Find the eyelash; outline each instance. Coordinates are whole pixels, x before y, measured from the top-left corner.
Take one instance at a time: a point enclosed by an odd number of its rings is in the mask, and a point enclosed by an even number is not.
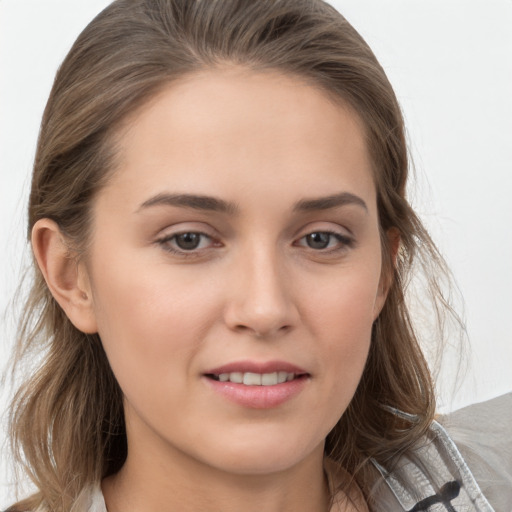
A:
[[[215,245],[219,247],[223,244],[219,242],[215,242],[211,236],[205,233],[197,231],[186,231],[177,233],[155,240],[164,250],[170,253],[184,258],[191,257],[197,257],[201,255],[200,251],[208,250]],[[339,253],[351,248],[355,245],[354,239],[350,237],[334,231],[324,230],[313,231],[299,238],[293,245],[297,246],[304,247],[316,253],[324,254]],[[194,235],[211,240],[211,246],[204,248],[193,248],[189,250],[174,247],[170,244],[179,237],[185,235]],[[304,245],[299,243],[313,235],[328,235],[330,238],[328,242],[329,245],[334,237],[340,245],[338,247],[330,248],[322,248],[318,249],[308,246],[306,241]],[[202,245],[200,240],[199,245]]]

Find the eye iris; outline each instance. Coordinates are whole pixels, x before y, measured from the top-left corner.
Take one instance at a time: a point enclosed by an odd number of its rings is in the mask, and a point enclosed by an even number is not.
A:
[[[308,246],[315,249],[323,249],[327,247],[329,243],[331,235],[329,233],[319,232],[309,234],[306,238]]]
[[[200,240],[201,235],[197,233],[184,233],[176,236],[176,243],[181,249],[186,250],[191,250],[195,249],[199,246]]]

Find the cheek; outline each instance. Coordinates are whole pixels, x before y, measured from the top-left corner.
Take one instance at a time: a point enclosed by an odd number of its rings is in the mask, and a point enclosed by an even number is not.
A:
[[[98,270],[94,276],[93,296],[99,334],[113,370],[124,392],[128,395],[134,382],[139,383],[141,389],[147,388],[157,375],[163,385],[174,386],[179,384],[177,377],[185,372],[191,373],[190,362],[203,343],[203,335],[218,316],[215,298],[203,287],[191,286],[186,274],[172,273],[167,265],[154,265],[148,268],[126,260],[118,259],[115,265]]]
[[[308,316],[311,320],[311,328],[314,332],[314,337],[321,343],[322,363],[322,378],[326,391],[317,405],[317,414],[325,414],[325,423],[334,426],[347,407],[354,394],[362,375],[370,347],[376,297],[378,293],[379,281],[379,268],[357,268],[345,269],[337,278],[325,283],[323,287],[310,295],[308,303],[309,311]]]
[[[373,288],[368,289],[352,288],[346,283],[344,289],[337,293],[332,294],[329,301],[324,299],[322,308],[318,313],[318,328],[322,330],[326,345],[324,349],[329,355],[328,363],[330,368],[330,374],[337,384],[343,382],[342,386],[348,386],[354,390],[361,376],[366,360],[370,344],[373,321],[373,315],[375,295]]]
[[[310,286],[307,300],[308,316],[314,320],[315,328],[331,334],[328,338],[332,339],[334,343],[345,340],[347,347],[352,342],[357,345],[357,340],[363,340],[367,338],[375,318],[375,310],[378,305],[380,278],[380,264],[372,258],[367,264],[363,261],[342,267],[336,272],[328,276],[315,286]]]

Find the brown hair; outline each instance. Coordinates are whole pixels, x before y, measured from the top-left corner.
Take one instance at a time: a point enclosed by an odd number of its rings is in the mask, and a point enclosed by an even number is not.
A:
[[[71,258],[86,254],[91,202],[115,167],[115,133],[121,122],[169,83],[195,71],[228,63],[256,70],[271,69],[301,77],[347,104],[362,118],[374,167],[385,270],[392,281],[387,301],[374,326],[369,357],[359,386],[349,407],[327,438],[326,453],[354,476],[367,498],[371,495],[372,458],[384,465],[407,449],[424,434],[434,415],[435,399],[431,375],[415,335],[404,299],[414,262],[427,271],[426,281],[442,311],[445,306],[438,278],[446,276],[444,264],[430,238],[405,198],[408,160],[402,113],[387,77],[364,40],[338,12],[320,0],[117,0],[96,17],[78,38],[58,71],[42,122],[34,168],[29,210],[29,233],[37,219],[50,218],[56,222],[69,241]],[[97,335],[86,335],[75,328],[51,295],[39,269],[34,265],[35,278],[22,321],[16,355],[17,361],[27,360],[35,353],[43,355],[33,375],[16,394],[11,409],[11,432],[15,456],[39,491],[13,507],[13,511],[43,507],[55,511],[74,510],[82,491],[122,467],[127,452],[121,393]],[[396,266],[392,263],[386,233],[393,228],[400,234],[401,244]],[[419,416],[419,422],[409,425],[383,408],[384,404]]]

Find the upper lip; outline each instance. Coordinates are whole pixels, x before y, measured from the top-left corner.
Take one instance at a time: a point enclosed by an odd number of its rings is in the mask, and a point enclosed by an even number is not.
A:
[[[206,375],[218,375],[226,373],[234,373],[232,372],[267,374],[282,371],[289,373],[300,374],[307,374],[308,372],[301,368],[288,362],[280,361],[273,361],[261,362],[245,360],[233,362],[214,368],[203,373]]]

